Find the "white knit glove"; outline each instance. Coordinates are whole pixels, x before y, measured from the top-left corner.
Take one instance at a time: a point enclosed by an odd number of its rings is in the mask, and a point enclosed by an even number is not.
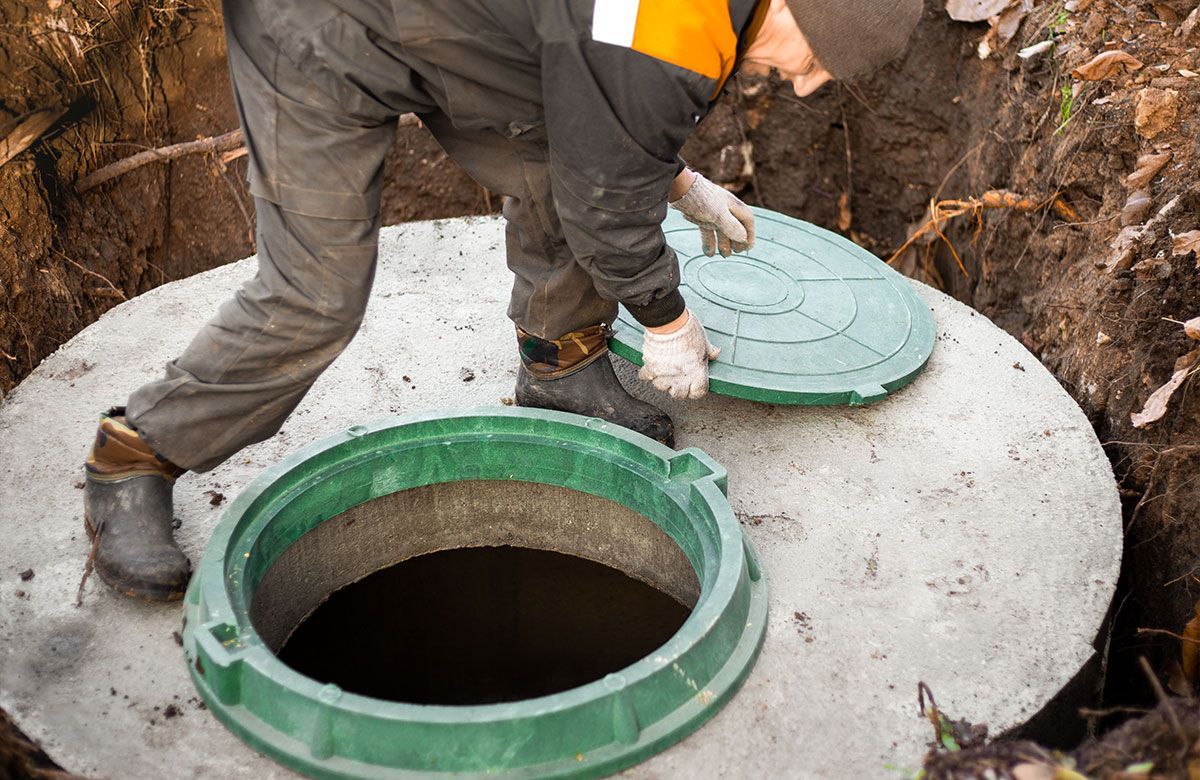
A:
[[[669,205],[677,210],[689,221],[699,226],[702,238],[704,255],[711,257],[715,250],[727,257],[733,252],[744,252],[752,248],[754,241],[754,216],[749,207],[733,194],[697,173],[693,172],[694,179],[686,193]]]
[[[707,394],[709,381],[708,362],[716,358],[720,351],[709,342],[704,328],[697,317],[689,311],[687,322],[678,330],[669,334],[656,334],[647,330],[644,334],[642,353],[643,365],[638,375],[644,380],[652,383],[654,387],[676,398],[699,398]]]

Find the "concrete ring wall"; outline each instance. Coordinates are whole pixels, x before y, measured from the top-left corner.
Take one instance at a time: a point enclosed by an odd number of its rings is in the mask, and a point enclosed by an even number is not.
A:
[[[636,394],[660,402],[676,417],[680,447],[699,446],[728,469],[730,504],[760,553],[770,588],[770,620],[763,652],[746,685],[712,721],[682,743],[625,773],[630,777],[696,776],[873,777],[887,775],[885,764],[916,769],[929,741],[929,725],[916,714],[916,682],[928,682],[946,711],[1003,732],[1036,714],[1095,655],[1092,644],[1115,589],[1121,554],[1121,514],[1110,466],[1086,417],[1033,355],[983,316],[935,291],[917,286],[938,322],[938,341],[928,368],[913,384],[876,405],[857,408],[776,407],[719,397],[678,404],[637,383]],[[199,707],[177,644],[181,610],[117,598],[93,578],[74,604],[89,544],[82,526],[81,466],[99,413],[157,374],[255,267],[250,259],[162,287],[116,308],[57,351],[0,405],[0,680],[0,705],[59,762],[72,771],[109,777],[288,777],[291,773],[248,748]],[[416,411],[494,405],[511,396],[517,362],[515,338],[504,313],[511,280],[504,266],[502,222],[483,218],[411,224],[384,230],[375,293],[362,331],[275,438],[250,448],[209,474],[184,476],[175,494],[180,540],[195,562],[226,503],[265,468],[310,442],[365,420]]]

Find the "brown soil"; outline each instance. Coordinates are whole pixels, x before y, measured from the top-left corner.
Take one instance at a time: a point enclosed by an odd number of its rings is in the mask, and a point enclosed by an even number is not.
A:
[[[944,745],[931,749],[924,768],[923,780],[982,780],[986,778],[1026,780],[1076,780],[1081,777],[1096,780],[1175,780],[1189,780],[1200,774],[1200,708],[1196,702],[1173,699],[1109,731],[1099,739],[1089,741],[1070,753],[1053,752],[1029,741],[1002,741],[980,746],[962,745],[962,750],[947,750]]]
[[[245,158],[223,165],[216,155],[198,154],[147,166],[80,195],[73,184],[82,176],[142,150],[224,133],[237,127],[226,68],[219,4],[215,0],[111,3],[112,8],[79,0],[0,0],[0,139],[22,117],[43,107],[69,108],[38,143],[0,168],[0,397],[53,350],[113,305],[162,283],[193,274],[253,253],[253,204],[245,185]],[[485,213],[499,205],[448,160],[428,134],[418,128],[403,128],[389,159],[383,214],[389,222]]]
[[[1179,71],[1200,72],[1200,27],[1184,24],[1196,0],[1080,0],[1085,10],[1067,14],[1061,2],[1040,1],[1006,49],[981,62],[974,49],[988,26],[953,23],[937,0],[927,0],[926,16],[906,56],[873,77],[799,101],[780,84],[739,79],[684,152],[694,166],[756,203],[833,228],[886,258],[927,218],[931,199],[978,197],[990,190],[1008,190],[1033,201],[1032,209],[992,209],[941,225],[963,262],[964,274],[945,241],[921,241],[897,260],[899,267],[978,308],[1032,349],[1080,404],[1109,452],[1126,501],[1127,556],[1113,618],[1098,639],[1107,663],[1101,699],[1109,705],[1154,702],[1133,661],[1142,653],[1183,692],[1195,682],[1179,671],[1180,642],[1166,634],[1136,634],[1138,627],[1179,633],[1193,614],[1200,578],[1200,393],[1194,378],[1177,390],[1164,418],[1140,430],[1129,419],[1170,376],[1176,360],[1196,346],[1172,321],[1200,316],[1200,275],[1195,254],[1172,256],[1171,235],[1200,228],[1200,194],[1194,157],[1200,81]],[[81,196],[72,185],[80,176],[141,149],[221,133],[235,127],[222,51],[219,12],[212,0],[89,4],[73,0],[0,0],[0,137],[7,120],[50,105],[69,108],[48,134],[0,171],[0,396],[57,346],[123,298],[250,253],[252,206],[245,190],[243,160],[224,167],[210,154],[150,165]],[[384,213],[389,222],[494,211],[499,204],[451,164],[422,129],[402,130],[389,161]],[[1162,150],[1174,157],[1148,186],[1152,216],[1178,196],[1175,210],[1155,224],[1121,267],[1106,269],[1128,192],[1123,183],[1141,155]],[[1179,108],[1163,133],[1149,140],[1134,129],[1140,90],[1175,89]],[[1146,66],[1106,81],[1079,82],[1070,71],[1106,48],[1123,48]],[[1051,51],[1022,60],[1017,49],[1054,37]]]
[[[63,772],[40,748],[25,737],[15,726],[4,711],[0,709],[0,780],[74,780],[79,776]]]

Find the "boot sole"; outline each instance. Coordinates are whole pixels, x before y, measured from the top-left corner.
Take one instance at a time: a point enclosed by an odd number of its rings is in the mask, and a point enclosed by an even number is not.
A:
[[[522,399],[514,393],[514,401],[516,406],[523,408],[544,409],[552,411],[559,411],[574,414],[579,414],[576,411],[553,404],[547,404],[531,402],[527,399]],[[635,430],[635,432],[673,449],[675,448],[675,441],[673,433],[666,438],[666,440]],[[617,423],[611,423],[614,425],[620,425]]]
[[[126,597],[135,598],[151,603],[165,603],[181,601],[185,594],[186,590],[174,590],[167,588],[150,586],[140,583],[123,580],[114,576],[103,568],[98,561],[93,561],[93,570],[105,585]],[[96,532],[90,516],[85,512],[84,525],[90,541],[95,542]]]

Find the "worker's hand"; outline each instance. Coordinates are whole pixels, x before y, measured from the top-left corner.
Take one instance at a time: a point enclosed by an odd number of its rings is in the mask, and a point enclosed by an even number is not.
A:
[[[644,335],[642,354],[644,364],[639,373],[640,378],[652,383],[654,387],[676,398],[699,398],[707,394],[709,381],[708,362],[718,356],[720,350],[711,344],[699,319],[686,310],[683,316],[675,322],[661,328],[647,329]]]
[[[669,204],[678,211],[689,221],[699,226],[705,255],[710,257],[717,251],[726,258],[733,252],[744,252],[752,248],[754,241],[754,216],[749,207],[733,194],[697,173],[690,172],[693,178],[690,186],[683,195]]]

